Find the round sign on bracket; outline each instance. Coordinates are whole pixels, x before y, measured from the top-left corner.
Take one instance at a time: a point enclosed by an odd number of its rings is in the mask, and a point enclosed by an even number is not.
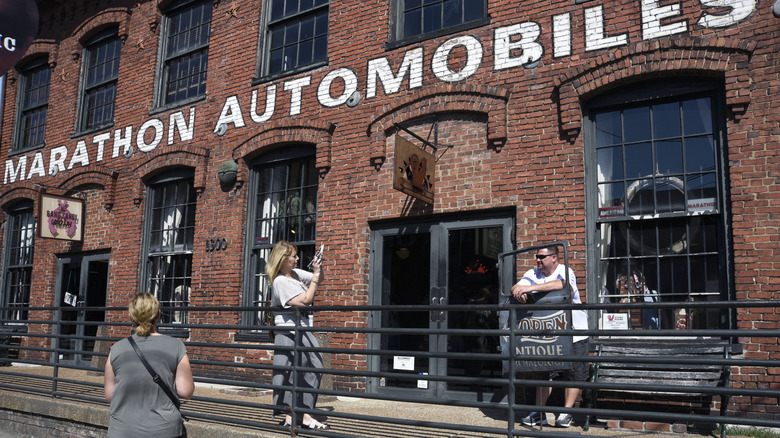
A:
[[[0,75],[4,74],[14,66],[23,56],[32,43],[37,33],[39,25],[38,9],[34,0],[0,0]]]

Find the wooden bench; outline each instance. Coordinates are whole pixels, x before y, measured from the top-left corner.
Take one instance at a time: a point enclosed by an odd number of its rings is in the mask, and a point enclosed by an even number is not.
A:
[[[729,357],[729,346],[724,344],[666,342],[652,343],[639,341],[631,344],[596,344],[594,358],[614,358],[616,361],[593,361],[590,367],[590,382],[614,385],[607,388],[585,390],[585,401],[588,408],[597,408],[599,396],[608,393],[613,396],[632,394],[651,395],[653,400],[674,399],[691,399],[696,398],[704,400],[705,407],[709,407],[712,397],[719,396],[721,400],[720,415],[725,416],[729,402],[729,396],[702,392],[697,389],[705,388],[728,387],[730,383],[730,365],[714,364],[706,359],[723,359]],[[587,415],[583,429],[588,430],[591,415]],[[721,436],[725,438],[725,425],[721,424],[722,432]]]

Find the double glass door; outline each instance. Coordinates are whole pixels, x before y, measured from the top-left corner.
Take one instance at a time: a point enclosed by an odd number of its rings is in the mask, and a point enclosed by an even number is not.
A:
[[[60,349],[58,353],[60,362],[65,362],[83,366],[90,365],[95,345],[95,337],[98,332],[99,323],[105,321],[105,310],[108,281],[109,261],[109,253],[88,254],[70,254],[60,257],[58,261],[58,271],[57,292],[60,317],[58,345]]]
[[[479,305],[495,305],[499,303],[498,255],[511,249],[512,218],[496,218],[407,225],[377,229],[372,232],[372,268],[371,295],[373,304],[401,307],[372,313],[372,326],[384,329],[371,337],[371,346],[384,352],[371,360],[371,367],[383,376],[371,381],[376,391],[415,393],[423,397],[443,397],[474,399],[494,399],[502,388],[468,382],[428,380],[428,376],[471,377],[500,377],[502,372],[498,336],[482,334],[478,330],[493,330],[498,328],[498,316],[495,309],[480,309]],[[472,309],[451,311],[444,308],[436,311],[422,306],[465,305]],[[475,354],[496,354],[496,359],[470,358]],[[466,330],[462,333],[435,333],[443,329]],[[442,353],[458,353],[452,357],[436,357]]]

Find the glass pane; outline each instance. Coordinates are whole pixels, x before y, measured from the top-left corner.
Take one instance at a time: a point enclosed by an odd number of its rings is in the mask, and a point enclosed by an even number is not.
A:
[[[598,176],[598,182],[617,180],[616,179],[624,179],[623,168],[623,151],[622,147],[618,146],[616,147],[602,148],[597,150]]]
[[[628,228],[626,236],[629,244],[629,255],[634,256],[648,256],[657,255],[656,230],[651,221],[635,221],[628,224]]]
[[[284,6],[285,0],[272,0],[271,20],[278,20],[284,16]]]
[[[703,136],[701,137],[693,137],[685,139],[685,149],[686,171],[691,172],[711,171],[715,170],[715,163],[714,144],[712,136]]]
[[[657,174],[664,175],[678,174],[683,172],[683,163],[682,142],[678,138],[677,140],[656,141],[656,168]]]
[[[692,218],[689,226],[690,230],[690,253],[706,253],[704,252],[717,253],[719,248],[717,237],[717,232],[718,228],[716,222],[717,216],[700,216]]]
[[[679,104],[676,102],[668,104],[654,105],[652,108],[653,119],[654,137],[658,139],[673,137],[679,137],[681,134],[681,124],[679,108]]]
[[[649,107],[639,107],[641,108],[629,109],[623,112],[625,132],[625,142],[647,141],[651,139],[650,120],[650,111]]]
[[[685,101],[682,103],[683,121],[685,135],[689,135],[707,133],[713,133],[712,125],[711,102],[709,98],[702,98]]]
[[[405,13],[404,18],[404,35],[406,38],[418,35],[422,33],[422,9],[415,9]]]
[[[713,211],[718,209],[717,198],[716,182],[714,173],[702,174],[689,177],[687,188],[688,198],[688,208],[692,211]]]
[[[617,182],[615,183],[609,183],[599,184],[599,217],[602,218],[608,217],[621,216],[625,214],[624,197],[624,182]]]
[[[628,255],[627,242],[627,228],[624,223],[619,226],[616,224],[608,224],[606,223],[601,225],[602,244],[604,247],[603,251],[604,257],[622,257]]]
[[[626,171],[626,178],[637,178],[649,176],[653,174],[653,168],[652,149],[650,143],[639,143],[641,144],[627,145],[625,149]]]
[[[688,246],[688,239],[686,221],[684,217],[679,219],[666,220],[658,223],[659,254],[686,254]]]
[[[426,6],[423,7],[423,33],[431,32],[442,28],[442,10],[441,3],[437,3],[432,5]]]
[[[656,213],[673,212],[681,212],[686,210],[687,206],[685,201],[684,182],[678,178],[661,178],[656,180]]]
[[[464,17],[463,22],[468,22],[478,20],[484,18],[484,8],[485,0],[463,0],[464,2],[463,12]]]
[[[460,24],[462,21],[463,12],[461,6],[461,0],[445,0],[443,3],[443,26],[446,27],[454,26]]]
[[[646,215],[655,213],[654,202],[654,188],[652,179],[646,179],[644,180],[638,180],[630,183],[627,189],[626,202],[629,215]]]

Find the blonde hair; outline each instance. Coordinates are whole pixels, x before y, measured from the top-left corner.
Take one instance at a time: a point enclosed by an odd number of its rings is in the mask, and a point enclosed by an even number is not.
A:
[[[273,248],[269,256],[266,266],[266,273],[268,277],[269,285],[272,284],[275,278],[278,274],[284,261],[291,255],[297,252],[297,247],[288,241],[279,241]]]
[[[135,333],[140,336],[147,336],[153,332],[159,313],[159,302],[154,296],[148,293],[139,293],[129,302],[129,312],[131,320],[137,326]]]

